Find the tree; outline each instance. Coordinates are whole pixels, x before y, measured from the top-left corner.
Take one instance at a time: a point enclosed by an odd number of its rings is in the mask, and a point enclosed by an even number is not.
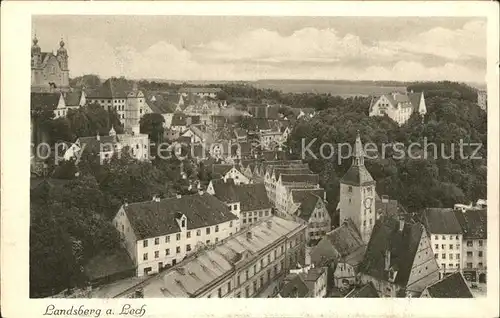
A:
[[[154,113],[150,113],[144,115],[140,120],[140,129],[141,133],[148,134],[151,141],[155,143],[161,143],[163,140],[164,127],[165,121],[164,117],[160,114]]]

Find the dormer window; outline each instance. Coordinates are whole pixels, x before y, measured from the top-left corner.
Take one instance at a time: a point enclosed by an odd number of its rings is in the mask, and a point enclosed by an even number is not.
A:
[[[184,218],[181,222],[181,226],[183,229],[186,225],[186,221]]]

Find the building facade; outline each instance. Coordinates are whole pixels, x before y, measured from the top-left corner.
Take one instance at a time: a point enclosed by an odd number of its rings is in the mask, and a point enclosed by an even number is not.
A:
[[[479,90],[477,93],[477,103],[480,108],[486,111],[487,111],[487,91],[485,90]]]
[[[304,246],[304,231],[305,227],[294,222],[276,217],[271,217],[233,235],[208,248],[201,249],[166,271],[136,287],[141,290],[141,295],[145,298],[153,297],[158,298],[172,297],[195,298],[253,298],[272,297],[278,293],[280,284],[302,254]],[[122,296],[128,296],[126,291]]]
[[[373,98],[370,106],[369,113],[370,116],[385,116],[385,114],[400,125],[406,123],[412,114],[416,113],[420,116],[424,116],[427,112],[424,95],[424,93],[401,93],[395,92],[395,93],[383,95],[377,98]]]
[[[51,52],[42,52],[39,46],[37,37],[35,36],[31,50],[31,92],[44,92],[65,91],[69,91],[69,74],[68,61],[69,57],[65,46],[65,42],[61,39],[57,53],[55,54]]]
[[[157,272],[181,262],[185,257],[196,250],[216,243],[238,232],[240,228],[238,217],[230,211],[225,204],[209,194],[201,194],[165,199],[153,198],[153,201],[128,204],[124,204],[120,209],[113,220],[113,224],[118,231],[130,256],[137,268],[137,277]]]

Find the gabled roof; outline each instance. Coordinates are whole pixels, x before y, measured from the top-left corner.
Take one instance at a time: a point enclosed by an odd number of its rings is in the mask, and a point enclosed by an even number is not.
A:
[[[187,116],[181,113],[174,113],[171,124],[171,126],[186,126],[187,124]]]
[[[166,235],[181,232],[176,220],[176,216],[180,213],[187,217],[187,229],[190,230],[208,226],[212,226],[237,219],[235,215],[229,211],[228,206],[212,195],[207,194],[197,195],[187,195],[180,198],[175,198],[163,199],[158,202],[152,201],[129,204],[123,207],[138,240]]]
[[[173,113],[179,100],[179,94],[158,93],[148,92],[146,95],[147,102],[150,107],[154,113],[164,114],[169,113]],[[154,100],[150,100],[153,98],[154,96]]]
[[[318,189],[317,188],[313,189],[292,189],[291,191],[292,199],[294,203],[300,203],[307,199],[307,197],[311,194],[315,195],[321,198],[325,197],[324,196],[324,189],[322,188]]]
[[[213,164],[212,167],[212,172],[213,174],[224,175],[232,169],[233,167],[239,171],[239,170],[235,165],[229,164]]]
[[[302,201],[300,202],[300,206],[298,212],[298,216],[304,220],[308,222],[310,218],[319,200],[321,202],[321,198],[316,195],[309,193],[307,193],[304,197]]]
[[[371,99],[370,110],[371,112],[372,107],[380,98],[384,97],[388,100],[392,107],[397,107],[398,103],[401,103],[403,107],[411,107],[413,110],[418,111],[419,106],[421,99],[423,95],[421,92],[417,93],[403,93],[398,92],[391,94],[384,94]]]
[[[391,216],[393,217],[406,214],[406,213],[405,209],[401,206],[397,200],[388,199],[386,200],[382,200],[376,197],[375,202],[376,215],[385,216]]]
[[[436,234],[462,234],[462,229],[454,213],[453,209],[449,208],[428,208],[423,211],[422,215],[423,221],[429,233]]]
[[[269,200],[264,184],[260,183],[250,184],[243,184],[235,185],[233,179],[229,179],[225,182],[222,180],[212,180],[212,183],[216,197],[222,201],[228,203],[240,202],[240,210],[243,212],[268,209],[273,208]]]
[[[307,285],[303,280],[301,276],[297,274],[292,273],[287,275],[283,287],[279,293],[281,297],[286,298],[302,298],[310,296],[310,291]]]
[[[397,218],[389,217],[382,217],[376,221],[366,251],[365,256],[360,266],[360,271],[373,277],[384,281],[388,281],[389,273],[385,269],[385,257],[386,251],[390,251],[390,267],[395,269],[397,272],[395,283],[401,286],[406,286],[408,282],[415,257],[424,229],[423,225],[419,223],[415,223],[405,222],[402,231],[399,230],[400,222]]]
[[[318,184],[319,180],[319,175],[317,174],[281,174],[280,178],[282,183],[301,183],[314,184]]]
[[[104,98],[108,99],[113,98],[127,98],[128,92],[132,90],[132,88],[130,84],[124,80],[120,79],[110,78],[103,83],[97,92],[98,96],[91,96],[97,98]]]
[[[487,239],[487,209],[480,209],[478,210],[468,210],[464,212],[458,211],[453,211],[462,229],[464,239]]]
[[[80,102],[83,90],[82,92],[81,90],[79,91],[67,92],[63,94],[66,106],[80,106]]]
[[[474,298],[461,272],[458,271],[446,276],[439,281],[427,287],[427,291],[429,292],[429,296],[433,298]]]
[[[32,92],[31,95],[31,109],[43,108],[47,108],[50,110],[56,109],[58,105],[61,94],[62,93],[38,93]]]
[[[278,180],[282,173],[283,174],[299,174],[297,175],[304,174],[313,174],[305,163],[303,167],[289,167],[289,166],[285,168],[277,167],[273,167],[273,171],[272,172],[274,175],[276,180]]]
[[[375,288],[372,282],[370,282],[362,286],[358,287],[357,287],[350,291],[345,297],[346,298],[379,298],[378,292]]]
[[[341,257],[345,258],[354,253],[360,249],[365,249],[366,247],[356,226],[349,217],[342,225],[335,229],[325,235],[326,239],[330,242],[333,248],[339,253]]]

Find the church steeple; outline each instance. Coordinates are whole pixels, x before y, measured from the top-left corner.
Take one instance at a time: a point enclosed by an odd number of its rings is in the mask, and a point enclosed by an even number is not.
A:
[[[363,149],[363,145],[361,141],[359,130],[358,129],[354,147],[354,151],[353,153],[354,157],[352,165],[355,166],[364,166],[364,158],[365,154]]]

